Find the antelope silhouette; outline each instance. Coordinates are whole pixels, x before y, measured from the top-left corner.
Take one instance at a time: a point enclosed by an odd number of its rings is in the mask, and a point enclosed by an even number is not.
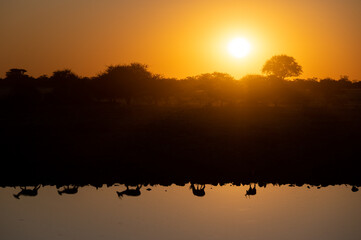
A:
[[[198,185],[196,186],[192,183],[190,187],[190,189],[192,189],[193,194],[196,196],[201,197],[205,196],[205,187],[204,183],[203,185],[196,184]]]
[[[40,185],[33,187],[33,189],[27,189],[26,185],[25,187],[21,187],[20,186],[21,190],[18,194],[13,194],[14,197],[18,199],[20,199],[20,196],[37,196],[38,192],[39,187],[40,189]]]
[[[61,195],[64,193],[65,194],[76,194],[78,191],[78,186],[74,186],[72,187],[68,186],[64,186],[63,190],[58,190],[58,194]]]
[[[253,188],[251,187],[251,183],[248,190],[246,190],[246,192],[245,196],[248,197],[246,196],[250,197],[252,195],[256,195],[256,191],[257,193],[256,189],[256,185],[255,183]]]
[[[122,199],[123,195],[130,196],[137,196],[141,195],[140,188],[141,190],[142,185],[137,185],[135,189],[130,189],[128,185],[126,185],[126,190],[125,190],[121,192],[117,191],[117,194],[120,199],[121,197]]]

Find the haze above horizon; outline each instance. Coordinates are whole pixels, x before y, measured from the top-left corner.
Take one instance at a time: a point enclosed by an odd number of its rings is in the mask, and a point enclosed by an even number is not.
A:
[[[237,78],[249,74],[260,74],[264,62],[274,55],[286,54],[294,57],[304,70],[302,78],[315,77],[323,78],[328,77],[337,79],[341,75],[348,75],[352,79],[361,79],[361,71],[359,67],[361,60],[361,33],[359,25],[361,21],[361,2],[357,0],[303,1],[287,1],[283,0],[267,1],[201,1],[195,0],[175,1],[155,0],[119,1],[109,0],[99,1],[80,0],[76,1],[64,0],[36,0],[32,1],[15,0],[13,1],[0,1],[0,30],[2,34],[0,42],[0,76],[3,77],[8,69],[16,67],[28,69],[29,74],[36,77],[44,73],[50,75],[55,70],[69,68],[78,74],[84,76],[92,76],[104,70],[108,65],[138,62],[149,65],[150,71],[169,77],[181,78],[213,71],[228,73]],[[244,58],[236,59],[228,54],[227,45],[232,39],[240,37],[247,39],[252,45],[252,52]]]

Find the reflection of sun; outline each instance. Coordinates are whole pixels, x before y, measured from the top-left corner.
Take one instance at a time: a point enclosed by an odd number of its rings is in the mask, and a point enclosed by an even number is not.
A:
[[[244,38],[234,38],[236,39],[232,39],[228,44],[228,52],[233,56],[237,58],[242,58],[248,55],[251,49],[251,46],[249,42]]]

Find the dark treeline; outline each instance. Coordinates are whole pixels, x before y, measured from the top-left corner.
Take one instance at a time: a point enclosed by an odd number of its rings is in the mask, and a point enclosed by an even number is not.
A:
[[[303,69],[292,58],[281,54],[268,60],[261,71],[266,75],[249,75],[237,80],[227,74],[221,73],[204,74],[184,79],[170,79],[150,73],[145,65],[135,63],[128,65],[111,66],[98,75],[90,78],[83,78],[68,70],[55,71],[50,77],[42,76],[35,78],[28,76],[24,69],[10,69],[5,78],[0,80],[0,147],[2,168],[7,170],[0,176],[0,183],[24,185],[28,183],[89,182],[188,182],[263,182],[361,185],[361,178],[357,166],[361,158],[360,148],[361,144],[361,82],[352,82],[345,76],[337,80],[329,79],[287,79],[299,76]]]
[[[5,79],[0,79],[0,101],[6,105],[67,104],[116,103],[127,105],[166,105],[173,106],[177,105],[194,106],[256,105],[273,106],[300,106],[304,107],[319,106],[353,106],[361,104],[361,82],[351,82],[346,75],[337,80],[331,79],[302,79],[286,80],[282,77],[271,74],[267,76],[259,75],[248,75],[238,80],[225,73],[209,73],[183,79],[172,79],[153,74],[147,70],[146,65],[134,63],[129,65],[110,66],[102,73],[94,77],[80,77],[70,70],[64,70],[56,71],[49,77],[45,75],[35,78],[27,75],[25,69],[10,69],[6,74]]]

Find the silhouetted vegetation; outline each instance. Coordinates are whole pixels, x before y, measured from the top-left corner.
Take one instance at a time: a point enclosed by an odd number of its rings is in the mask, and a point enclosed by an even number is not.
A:
[[[272,75],[276,77],[281,79],[285,79],[287,77],[295,77],[299,76],[302,72],[302,67],[296,62],[294,58],[286,55],[278,55],[274,56],[266,62],[262,69],[262,72],[268,75]]]
[[[2,182],[30,179],[40,181],[55,181],[63,178],[76,179],[85,179],[96,182],[115,177],[127,179],[148,179],[152,177],[161,179],[182,178],[196,181],[198,177],[212,182],[208,176],[219,179],[229,178],[233,181],[238,178],[251,179],[255,182],[282,181],[290,177],[290,181],[317,182],[323,181],[354,184],[360,183],[360,177],[355,167],[358,163],[361,129],[359,122],[361,118],[361,82],[350,81],[346,75],[337,79],[286,79],[300,74],[302,69],[291,56],[280,55],[272,58],[264,65],[263,72],[269,75],[248,75],[237,80],[225,73],[209,73],[182,79],[170,79],[151,73],[145,65],[137,63],[126,65],[109,66],[105,71],[94,77],[81,77],[67,69],[56,71],[49,77],[44,75],[37,78],[27,75],[25,69],[10,69],[0,81],[0,120],[2,163],[10,170],[0,177]],[[63,188],[65,194],[77,191]]]
[[[169,79],[149,72],[146,65],[135,63],[128,65],[109,66],[104,72],[91,78],[78,76],[69,69],[55,71],[50,77],[43,75],[36,79],[27,75],[25,69],[10,69],[6,74],[6,78],[1,80],[1,101],[4,107],[15,105],[19,107],[37,104],[83,104],[106,103],[117,103],[121,105],[134,105],[189,106],[207,107],[212,106],[231,106],[245,107],[253,105],[264,106],[321,107],[333,104],[339,107],[352,106],[357,107],[361,102],[361,82],[350,81],[347,76],[341,76],[339,80],[329,79],[301,79],[285,80],[285,78],[297,76],[303,71],[293,58],[285,55],[271,57],[261,70],[269,76],[255,75],[249,75],[237,80],[228,74],[215,72],[181,79]]]

